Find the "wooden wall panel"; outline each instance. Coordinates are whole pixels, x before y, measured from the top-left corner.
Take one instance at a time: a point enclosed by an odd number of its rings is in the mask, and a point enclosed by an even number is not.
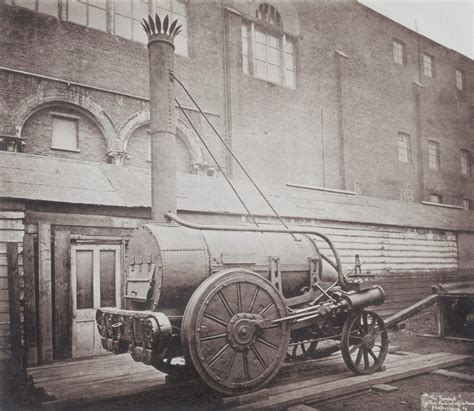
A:
[[[72,310],[70,274],[71,261],[70,252],[70,231],[64,231],[56,230],[54,234],[54,305],[54,359],[63,359],[71,357],[72,353]]]
[[[38,311],[39,315],[38,319],[39,343],[39,362],[44,364],[53,362],[53,332],[52,309],[52,288],[51,265],[51,226],[49,222],[38,222]]]
[[[1,330],[0,341],[0,360],[4,360],[11,357],[10,328],[15,328],[15,333],[17,330],[16,326],[21,326],[21,306],[20,309],[20,322],[17,324],[12,324],[10,320],[10,309],[9,286],[8,255],[7,248],[14,245],[20,258],[17,259],[17,263],[19,287],[21,286],[21,282],[23,275],[23,264],[21,256],[23,249],[22,243],[24,234],[24,226],[23,222],[25,215],[23,211],[16,211],[0,210],[0,306],[0,326]],[[18,289],[19,297],[21,299],[21,290]],[[16,319],[16,314],[13,313]]]
[[[8,243],[7,246],[8,268],[8,276],[9,288],[8,292],[9,306],[10,328],[9,332],[10,336],[10,349],[11,355],[10,362],[11,366],[10,370],[13,376],[20,376],[23,371],[22,334],[20,292],[20,273],[18,263],[19,253],[18,251],[18,243]]]

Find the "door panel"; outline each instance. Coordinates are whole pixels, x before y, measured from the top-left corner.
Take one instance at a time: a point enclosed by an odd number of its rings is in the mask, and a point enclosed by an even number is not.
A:
[[[107,352],[101,346],[100,338],[95,323],[95,314],[98,307],[105,306],[120,306],[120,298],[121,248],[117,245],[74,245],[72,249],[71,278],[73,303],[73,334],[72,353],[73,357],[91,356]]]

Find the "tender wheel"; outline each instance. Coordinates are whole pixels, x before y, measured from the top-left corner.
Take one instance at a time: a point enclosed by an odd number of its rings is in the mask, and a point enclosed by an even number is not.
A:
[[[286,305],[277,290],[266,280],[257,274],[246,270],[227,270],[210,277],[197,288],[187,305],[183,318],[181,336],[186,358],[193,364],[195,369],[204,382],[212,388],[226,394],[235,394],[257,390],[274,377],[286,356],[290,336],[289,325],[285,322],[270,326],[269,321],[287,316]]]
[[[341,339],[341,349],[343,358],[345,363],[349,369],[358,374],[370,374],[380,370],[387,354],[389,344],[387,331],[384,322],[380,316],[374,312],[370,311],[362,311],[354,314],[348,318],[343,327]]]

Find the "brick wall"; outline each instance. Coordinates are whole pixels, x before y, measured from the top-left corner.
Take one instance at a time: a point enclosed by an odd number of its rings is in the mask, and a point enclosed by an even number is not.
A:
[[[474,154],[472,143],[472,108],[470,98],[474,81],[472,61],[425,38],[354,2],[299,2],[281,7],[285,27],[297,28],[299,32],[296,38],[297,86],[294,90],[243,74],[241,66],[241,21],[255,17],[245,14],[253,5],[228,4],[236,8],[241,7],[240,14],[223,10],[220,3],[188,2],[189,57],[176,56],[176,74],[187,86],[225,138],[232,142],[233,149],[257,181],[278,184],[290,182],[354,190],[359,194],[414,201],[427,200],[431,192],[441,193],[446,203],[461,204],[464,197],[474,199],[474,179],[462,177],[460,171],[460,149],[468,149]],[[0,117],[4,130],[15,125],[11,116],[25,100],[41,102],[41,97],[53,92],[72,95],[69,100],[84,103],[100,121],[98,127],[103,136],[102,141],[89,126],[91,138],[89,154],[80,152],[79,159],[106,162],[106,151],[124,149],[119,133],[136,114],[148,110],[148,71],[146,46],[19,8],[0,5],[0,38],[5,57],[2,66],[112,90],[114,93],[4,71],[0,71]],[[128,159],[125,165],[147,167],[143,128],[138,127],[127,144]],[[190,112],[203,136],[216,152],[221,163],[225,164],[225,152],[204,121],[194,112]],[[397,132],[409,133],[411,140],[412,164],[398,162]],[[427,167],[428,139],[439,141],[441,150],[441,171],[435,173]],[[418,51],[431,53],[435,60],[435,79],[419,76]],[[392,42],[395,37],[406,44],[406,65],[395,65],[392,56]],[[461,94],[455,90],[455,67],[465,70],[468,90]],[[177,85],[177,96],[183,105],[192,105]],[[187,169],[189,154],[184,151],[179,170]],[[28,121],[23,133],[32,142]],[[33,152],[48,153],[35,146],[26,147]],[[40,121],[41,112],[37,112],[29,122]],[[234,177],[244,178],[234,164]]]

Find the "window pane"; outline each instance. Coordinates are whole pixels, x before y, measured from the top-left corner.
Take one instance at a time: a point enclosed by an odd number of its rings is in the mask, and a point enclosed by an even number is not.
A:
[[[285,58],[285,68],[288,70],[294,71],[294,58],[293,54],[290,54],[286,53]]]
[[[68,3],[68,21],[74,22],[83,25],[87,25],[87,5],[81,3],[77,1],[72,1],[70,0]]]
[[[35,10],[35,0],[16,0],[15,3],[15,5],[31,9],[31,10]]]
[[[54,116],[52,118],[53,123],[52,126],[53,130],[52,135],[52,147],[61,149],[70,150],[78,150],[77,137],[77,120]]]
[[[115,279],[116,271],[115,273],[116,252],[113,250],[100,250],[100,302],[101,306],[116,306],[115,296],[116,288]]]
[[[105,10],[106,8],[106,0],[89,0],[89,5]],[[126,2],[123,0],[122,0],[122,1]]]
[[[280,58],[280,51],[277,49],[272,48],[268,48],[268,62],[274,65],[275,65],[279,66]]]
[[[275,66],[270,64],[268,66],[268,80],[273,82],[280,83],[280,74],[281,76],[280,68],[279,66]]]
[[[133,3],[133,17],[136,19],[141,21],[142,18],[146,18],[148,16],[149,12],[149,4],[142,1],[138,1]]]
[[[130,39],[132,38],[132,34],[131,19],[126,17],[121,16],[116,14],[115,17],[115,34],[120,36],[123,37]]]
[[[294,54],[294,49],[293,42],[288,40],[287,40],[285,45],[286,53],[290,54]]]
[[[176,53],[183,56],[187,56],[188,54],[188,38],[181,34],[175,38],[175,47]]]
[[[267,79],[267,74],[266,67],[267,67],[266,63],[259,60],[257,60],[256,63],[256,71],[255,75],[260,78],[263,79]]]
[[[106,11],[95,7],[90,7],[89,5],[89,26],[96,29],[104,31],[106,30]]]
[[[77,309],[82,309],[93,308],[93,250],[76,250],[76,289]]]
[[[185,4],[181,1],[177,0],[173,0],[172,5],[172,7],[173,13],[177,14],[181,16],[186,16],[186,8]]]
[[[259,30],[257,29],[255,30],[256,42],[264,44],[266,44],[266,35]]]
[[[43,1],[45,0],[39,0],[38,3],[38,11],[57,17],[58,15],[58,0],[49,0]]]
[[[257,43],[256,46],[256,58],[259,60],[266,61],[267,59],[267,49],[265,45],[260,43]]]
[[[148,40],[145,32],[142,27],[140,22],[134,19],[133,24],[133,39],[139,42],[146,44]]]
[[[167,11],[170,11],[171,9],[170,0],[156,0],[156,6],[163,9]]]
[[[273,48],[279,48],[279,39],[276,37],[271,35],[267,35],[268,39],[268,45]]]
[[[287,87],[294,88],[296,88],[296,79],[295,72],[293,71],[289,71],[287,70],[285,74],[286,78],[286,83]]]
[[[123,16],[126,16],[131,17],[132,15],[132,3],[129,1],[120,0],[116,0],[114,3],[114,9],[115,13],[117,13]]]

